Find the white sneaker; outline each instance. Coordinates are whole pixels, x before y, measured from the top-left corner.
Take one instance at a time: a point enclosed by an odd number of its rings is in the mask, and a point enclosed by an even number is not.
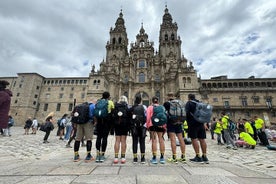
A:
[[[123,165],[126,161],[126,159],[125,158],[121,158],[121,162]]]

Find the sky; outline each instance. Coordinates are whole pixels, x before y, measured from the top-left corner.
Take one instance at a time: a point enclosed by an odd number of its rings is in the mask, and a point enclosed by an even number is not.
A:
[[[97,69],[106,56],[106,44],[109,39],[109,32],[111,27],[115,28],[115,23],[122,9],[129,43],[135,42],[138,33],[142,25],[149,37],[149,41],[153,41],[155,50],[158,51],[160,26],[166,5],[174,21],[178,26],[178,34],[182,41],[181,51],[184,56],[193,63],[199,77],[206,79],[217,76],[226,75],[230,78],[247,78],[251,76],[258,78],[276,78],[276,0],[270,0],[138,0],[0,0],[0,77],[16,77],[18,73],[37,73],[47,78],[56,77],[88,77],[93,63]]]

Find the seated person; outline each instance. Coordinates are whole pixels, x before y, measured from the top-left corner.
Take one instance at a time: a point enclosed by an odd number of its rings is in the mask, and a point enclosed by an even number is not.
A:
[[[244,145],[245,145],[247,149],[248,148],[254,149],[256,145],[256,141],[253,139],[249,133],[246,133],[244,129],[239,129],[239,137],[240,141],[237,141],[237,144],[241,145],[243,140],[244,142],[243,146]]]

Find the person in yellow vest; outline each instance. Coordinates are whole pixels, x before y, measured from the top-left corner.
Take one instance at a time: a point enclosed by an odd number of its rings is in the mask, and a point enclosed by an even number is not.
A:
[[[253,139],[254,137],[254,132],[253,128],[251,124],[248,120],[244,118],[244,120],[243,118],[245,132],[249,134]]]
[[[235,143],[230,134],[230,131],[228,125],[229,127],[229,116],[225,114],[227,113],[223,111],[221,113],[222,119],[221,117],[223,131],[224,133],[224,137],[226,141],[227,146],[225,147],[227,148],[231,148],[235,150],[237,150],[237,145],[236,147]]]
[[[240,131],[239,136],[240,140],[243,140],[245,143],[246,148],[249,148],[254,149],[256,145],[256,142],[249,133],[245,132],[245,130],[243,129],[239,129],[239,133]]]
[[[224,145],[221,140],[222,136],[221,137],[222,133],[222,129],[223,131],[222,126],[222,124],[221,117],[216,123],[215,127],[214,132],[217,136],[217,144],[220,145]]]
[[[264,120],[258,117],[259,116],[254,116],[256,131],[257,129],[257,134],[259,139],[261,143],[261,145],[266,146],[270,145],[269,144],[269,142],[265,133],[265,125]]]
[[[186,119],[183,123],[183,138],[187,138],[186,137],[188,130],[188,125]]]

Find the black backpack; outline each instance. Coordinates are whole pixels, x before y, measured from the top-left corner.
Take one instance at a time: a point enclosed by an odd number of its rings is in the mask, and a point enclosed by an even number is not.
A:
[[[118,124],[123,124],[127,123],[126,120],[127,122],[128,114],[128,107],[126,103],[115,103],[115,107],[113,112],[113,116],[115,120],[115,123]]]
[[[86,101],[86,103],[80,104],[76,106],[75,107],[72,112],[72,117],[71,122],[78,124],[84,124],[88,122],[89,120],[89,105]]]
[[[136,127],[142,127],[144,125],[146,121],[145,110],[143,105],[137,105],[133,107],[132,118],[132,125],[134,125]]]

